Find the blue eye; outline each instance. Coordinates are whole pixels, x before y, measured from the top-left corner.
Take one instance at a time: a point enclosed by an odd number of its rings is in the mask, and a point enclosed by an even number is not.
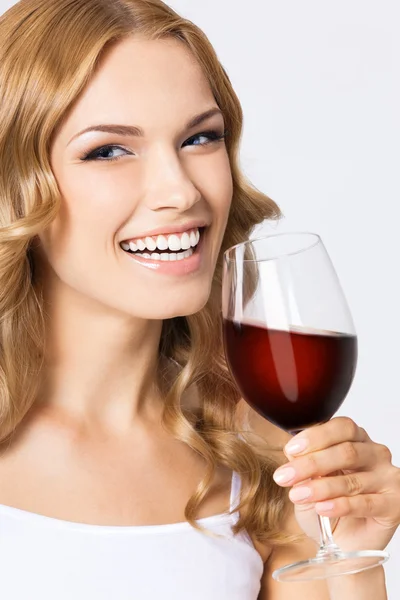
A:
[[[204,138],[208,138],[208,141],[198,144],[194,144],[197,145],[204,146],[214,142],[220,141],[226,138],[227,134],[226,130],[222,134],[216,131],[207,131],[209,132],[205,132],[197,134],[188,139],[186,143],[197,139],[202,137]]]
[[[119,160],[123,155],[118,156],[109,158],[103,155],[107,154],[116,149],[126,152],[123,148],[115,145],[107,145],[100,148],[94,149],[96,150],[91,151],[82,157],[81,156],[81,160],[86,161],[91,161],[100,159],[103,161],[109,162]]]
[[[80,161],[94,161],[109,162],[116,161],[123,158],[124,154],[119,156],[108,158],[104,155],[109,153],[117,149],[127,153],[128,151],[117,145],[106,145],[90,151],[80,157]],[[225,139],[227,135],[227,131],[223,132],[222,134],[216,131],[208,131],[193,136],[186,141],[183,146],[187,145],[202,146],[221,141]],[[208,140],[197,144],[188,144],[199,138],[205,138]]]

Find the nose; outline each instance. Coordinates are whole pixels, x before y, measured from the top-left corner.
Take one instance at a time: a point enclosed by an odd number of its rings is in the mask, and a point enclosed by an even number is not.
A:
[[[187,170],[177,154],[173,149],[160,146],[147,156],[145,184],[145,192],[146,204],[151,210],[155,211],[163,209],[170,209],[181,212],[188,211],[195,204],[201,200],[201,194],[195,185]]]

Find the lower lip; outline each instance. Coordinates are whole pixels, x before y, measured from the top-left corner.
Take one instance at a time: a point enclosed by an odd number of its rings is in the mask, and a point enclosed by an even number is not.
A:
[[[200,241],[191,257],[173,261],[161,261],[144,258],[134,254],[131,254],[122,250],[127,257],[131,259],[139,265],[161,274],[178,275],[188,275],[199,271],[201,267],[203,258],[203,253],[204,239],[206,232],[201,233]]]

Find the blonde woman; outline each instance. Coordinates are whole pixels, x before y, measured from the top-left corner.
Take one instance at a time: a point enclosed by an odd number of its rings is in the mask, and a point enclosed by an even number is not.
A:
[[[243,112],[228,77],[204,33],[158,0],[21,0],[0,18],[0,440],[0,596],[8,600],[151,600],[290,600],[299,599],[381,600],[386,597],[383,567],[351,576],[298,584],[277,583],[270,576],[274,568],[315,554],[315,508],[336,521],[336,541],[345,549],[386,548],[400,521],[400,477],[387,448],[374,442],[350,419],[337,418],[293,439],[307,442],[291,455],[287,437],[254,413],[240,397],[226,367],[221,341],[221,259],[223,251],[248,237],[255,224],[280,217],[278,206],[244,179],[238,161]],[[311,495],[306,502],[294,499],[299,482],[309,479]],[[294,470],[291,480],[279,478],[288,457]],[[330,511],[324,513],[322,501],[331,503]]]

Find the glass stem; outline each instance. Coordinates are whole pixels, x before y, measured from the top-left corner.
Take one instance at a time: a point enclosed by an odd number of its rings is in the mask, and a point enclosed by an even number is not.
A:
[[[331,525],[329,517],[318,515],[318,521],[320,532],[320,546],[319,550],[317,554],[317,558],[321,558],[328,555],[332,555],[336,553],[341,551],[339,547],[334,541],[332,533]]]

